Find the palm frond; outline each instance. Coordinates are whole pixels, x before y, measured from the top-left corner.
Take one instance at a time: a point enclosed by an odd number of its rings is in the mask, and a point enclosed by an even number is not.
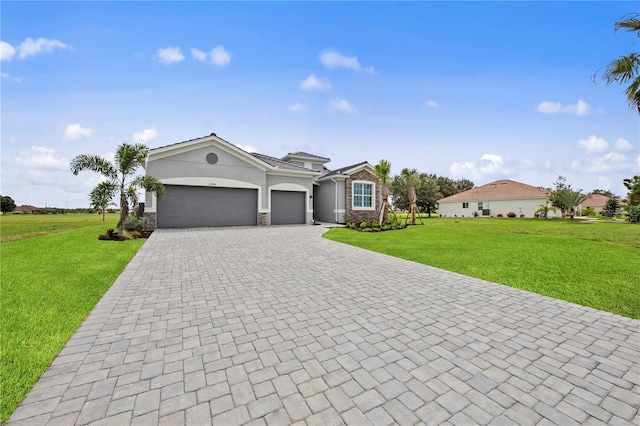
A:
[[[102,157],[95,155],[80,154],[73,159],[72,160],[69,167],[74,175],[78,175],[80,171],[89,170],[101,174],[111,180],[117,179],[117,172],[112,163]]]

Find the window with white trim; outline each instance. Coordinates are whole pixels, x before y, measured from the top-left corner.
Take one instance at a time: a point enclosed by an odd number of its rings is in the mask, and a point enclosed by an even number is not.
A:
[[[477,203],[478,209],[479,210],[483,210],[483,202],[479,202]]]
[[[352,208],[355,210],[375,210],[375,184],[371,182],[361,181],[354,181],[352,184]]]
[[[466,209],[467,208],[469,208],[469,204],[470,203],[466,202],[461,203],[464,205],[462,207]]]

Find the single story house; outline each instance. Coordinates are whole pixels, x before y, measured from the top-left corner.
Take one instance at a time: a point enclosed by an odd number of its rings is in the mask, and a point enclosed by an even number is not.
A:
[[[608,196],[601,194],[592,194],[587,199],[583,201],[581,205],[581,209],[585,209],[590,207],[593,208],[596,214],[599,216],[609,200]]]
[[[511,180],[500,180],[438,200],[439,214],[444,217],[473,217],[475,211],[479,217],[496,217],[499,213],[506,217],[509,212],[514,212],[516,216],[535,217],[535,213],[541,206],[546,204],[549,194],[548,190],[532,186]],[[559,210],[557,213],[549,212],[549,216],[560,216]]]
[[[160,180],[165,185],[166,195],[159,200],[152,192],[145,195],[144,216],[148,218],[150,228],[194,227],[205,226],[243,226],[293,224],[311,224],[314,220],[335,223],[345,223],[345,217],[365,217],[373,219],[381,200],[373,167],[366,162],[331,172],[325,165],[331,159],[302,152],[290,153],[280,158],[245,151],[212,133],[207,136],[151,149],[145,164],[146,174]]]

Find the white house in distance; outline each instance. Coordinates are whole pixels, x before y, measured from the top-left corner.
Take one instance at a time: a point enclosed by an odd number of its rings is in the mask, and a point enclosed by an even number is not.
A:
[[[478,217],[496,217],[499,213],[506,217],[509,212],[514,212],[518,218],[522,215],[529,218],[535,217],[535,212],[547,202],[549,194],[548,190],[532,186],[511,180],[499,180],[494,182],[453,195],[439,200],[439,213],[441,217],[473,217],[476,210]],[[559,210],[557,213],[549,212],[550,216],[560,216]]]

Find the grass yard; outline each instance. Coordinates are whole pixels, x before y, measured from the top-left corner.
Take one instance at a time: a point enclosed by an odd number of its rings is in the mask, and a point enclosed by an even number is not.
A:
[[[6,231],[12,236],[13,241],[3,241],[0,247],[2,277],[0,296],[0,318],[2,331],[0,349],[0,387],[2,394],[0,405],[0,423],[4,422],[31,388],[144,242],[142,239],[123,242],[100,241],[96,238],[107,229],[116,225],[117,215],[107,216],[107,222],[102,223],[100,215],[45,215],[3,216],[0,220],[3,239]]]
[[[118,213],[106,214],[106,221],[102,223],[102,215],[98,214],[58,214],[54,215],[30,214],[8,214],[0,216],[0,242],[13,241],[49,234],[55,232],[60,232],[102,224],[105,229],[101,231],[103,232],[110,227],[115,228],[119,217]]]
[[[586,222],[579,220],[547,220],[510,218],[494,219],[476,219],[432,218],[424,220],[425,225],[411,226],[404,230],[375,233],[364,233],[342,228],[334,228],[325,234],[325,238],[448,270],[633,318],[640,319],[640,226],[620,223]]]

